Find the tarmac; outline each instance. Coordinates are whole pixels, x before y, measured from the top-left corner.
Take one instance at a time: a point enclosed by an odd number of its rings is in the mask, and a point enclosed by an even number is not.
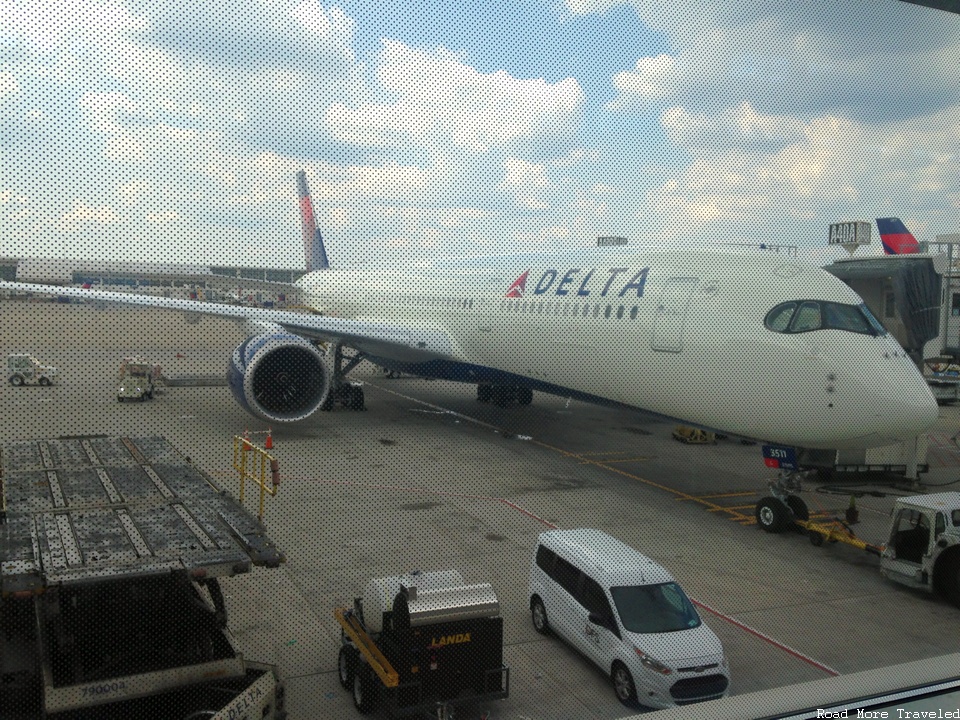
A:
[[[359,717],[335,673],[341,632],[331,612],[361,594],[368,580],[415,570],[459,569],[467,582],[491,582],[504,616],[505,662],[512,668],[509,698],[458,710],[457,718],[604,719],[626,717],[643,710],[620,705],[605,674],[556,638],[537,635],[530,621],[527,578],[538,534],[552,527],[596,527],[616,536],[667,567],[699,606],[702,616],[723,642],[731,667],[733,696],[954,653],[960,610],[940,599],[881,579],[877,558],[840,544],[815,547],[799,532],[769,535],[756,528],[752,510],[772,476],[758,448],[723,439],[715,445],[684,445],[671,438],[671,426],[638,414],[537,394],[531,407],[501,407],[477,403],[474,386],[411,378],[387,379],[364,363],[351,376],[365,385],[367,411],[319,413],[301,424],[270,428],[282,479],[277,497],[268,499],[264,523],[287,558],[286,565],[222,580],[233,636],[248,659],[278,664],[287,684],[287,708],[292,719]],[[82,435],[163,436],[232,494],[238,490],[232,460],[234,438],[247,431],[262,444],[268,427],[243,412],[224,386],[167,386],[152,402],[120,404],[115,396],[121,358],[136,355],[161,365],[166,376],[222,376],[230,353],[245,336],[235,323],[207,318],[191,325],[180,314],[146,309],[0,300],[0,353],[29,352],[60,372],[52,388],[0,386],[0,442]],[[934,466],[922,480],[932,489],[955,489],[960,478],[960,451],[953,442],[960,425],[958,407],[944,407],[932,435]],[[885,495],[858,498],[861,521],[854,529],[867,542],[883,543],[894,496],[910,490],[869,485]],[[824,492],[813,482],[802,494],[812,513],[831,517],[846,510],[850,495]]]

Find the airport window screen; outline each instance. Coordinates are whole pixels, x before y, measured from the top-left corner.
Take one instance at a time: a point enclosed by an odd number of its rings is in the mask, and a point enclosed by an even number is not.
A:
[[[955,6],[885,0],[844,2],[567,0],[519,4],[292,0],[286,3],[104,0],[11,0],[0,5],[0,363],[0,719],[122,719],[565,718],[799,716],[912,688],[952,687],[960,676],[960,337],[957,325],[960,271],[936,239],[960,233],[960,17]],[[936,710],[960,713],[947,696]]]

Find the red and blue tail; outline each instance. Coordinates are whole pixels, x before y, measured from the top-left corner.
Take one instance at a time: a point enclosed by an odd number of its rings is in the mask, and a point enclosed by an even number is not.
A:
[[[307,272],[328,269],[329,264],[320,230],[317,226],[307,185],[305,171],[300,170],[297,174],[297,180],[300,210],[302,221],[302,234],[304,246],[306,268]]]
[[[885,254],[893,255],[902,254],[915,254],[921,251],[919,244],[913,235],[899,218],[877,218],[877,224]]]

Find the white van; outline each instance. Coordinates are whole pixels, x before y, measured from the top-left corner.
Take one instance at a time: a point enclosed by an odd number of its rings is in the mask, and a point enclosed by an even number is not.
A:
[[[609,535],[595,529],[551,530],[540,534],[532,565],[529,584],[530,608],[535,629],[543,634],[551,630],[572,645],[610,675],[618,698],[626,705],[638,704],[659,709],[722,697],[729,693],[730,673],[720,640],[702,621],[691,601],[665,568]]]

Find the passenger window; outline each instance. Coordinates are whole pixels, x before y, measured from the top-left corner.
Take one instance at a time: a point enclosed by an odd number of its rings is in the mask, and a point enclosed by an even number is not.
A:
[[[797,333],[812,331],[820,328],[822,324],[820,304],[816,302],[808,301],[802,304],[796,312],[790,326],[790,331]]]
[[[617,311],[617,319],[622,319],[624,315],[624,306],[619,306],[619,307]]]
[[[631,309],[630,315],[630,319],[632,320],[636,319],[638,312],[638,308],[639,307],[635,306]]]
[[[541,545],[538,548],[536,556],[536,564],[545,572],[552,577],[553,572],[553,568],[556,556],[554,552]]]
[[[584,576],[582,591],[579,599],[582,605],[590,612],[595,613],[605,618],[611,617],[611,612],[610,605],[603,590],[599,584],[591,578]]]
[[[581,571],[563,558],[557,556],[553,576],[557,583],[575,597],[577,596],[577,588]]]
[[[604,312],[604,318],[609,319],[611,315],[612,307],[613,306],[607,305]]]

